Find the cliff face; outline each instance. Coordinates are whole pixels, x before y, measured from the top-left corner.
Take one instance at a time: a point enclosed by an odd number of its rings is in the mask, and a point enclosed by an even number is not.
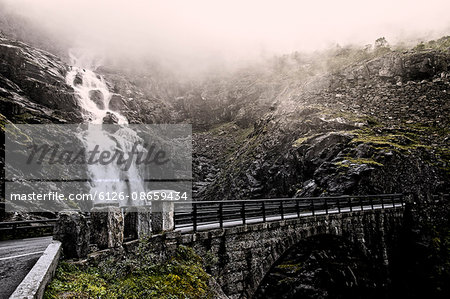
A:
[[[207,197],[240,198],[306,195],[384,193],[418,191],[422,193],[431,193],[448,190],[449,126],[449,75],[447,71],[450,55],[432,50],[421,52],[390,53],[372,60],[350,66],[338,72],[311,79],[300,86],[288,85],[276,97],[276,108],[256,122],[253,130],[246,135],[239,148],[231,153],[225,153],[229,158],[213,182],[200,191]],[[224,146],[219,139],[209,138]],[[207,136],[215,132],[202,133]]]
[[[69,67],[62,62],[55,56],[47,52],[33,48],[23,43],[10,40],[5,37],[0,36],[0,100],[2,115],[14,122],[43,123],[50,122],[80,122],[81,118],[80,109],[72,88],[65,83],[65,76]]]

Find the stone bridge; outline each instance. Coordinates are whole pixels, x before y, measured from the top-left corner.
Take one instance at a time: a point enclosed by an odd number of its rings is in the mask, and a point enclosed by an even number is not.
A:
[[[325,234],[340,236],[346,240],[352,242],[363,252],[380,262],[380,265],[388,265],[391,249],[395,243],[397,234],[402,225],[404,207],[402,206],[387,209],[367,210],[304,217],[261,223],[249,224],[227,228],[191,233],[172,232],[165,235],[165,243],[168,249],[181,245],[191,246],[202,257],[215,257],[216,261],[210,271],[229,298],[251,298],[261,282],[272,266],[280,257],[294,245],[308,237]]]
[[[89,239],[101,249],[112,249],[122,247],[127,251],[132,251],[137,241],[123,243],[124,231],[134,231],[138,237],[151,235],[149,242],[156,256],[169,256],[180,244],[191,247],[208,262],[207,270],[215,279],[229,298],[251,298],[257,290],[263,279],[277,261],[294,246],[312,236],[329,235],[339,236],[343,241],[352,243],[359,251],[386,270],[402,224],[405,205],[401,194],[394,195],[360,196],[348,196],[321,198],[230,201],[193,202],[179,209],[172,203],[161,203],[158,209],[155,204],[150,212],[145,207],[143,212],[133,207],[133,212],[122,210],[117,207],[94,208],[90,215],[90,225],[83,215],[61,213],[55,236],[62,241],[66,257],[82,257],[87,255]],[[74,231],[74,227],[86,227]],[[84,244],[82,249],[76,244]]]

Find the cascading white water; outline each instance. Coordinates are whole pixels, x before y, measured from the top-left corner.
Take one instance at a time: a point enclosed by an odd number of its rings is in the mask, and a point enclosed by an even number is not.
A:
[[[120,114],[109,109],[109,103],[112,96],[104,79],[89,69],[77,66],[77,59],[72,54],[70,56],[72,63],[71,71],[66,75],[66,83],[74,88],[79,97],[81,107],[84,111],[84,116],[88,121],[89,123],[96,124],[102,124],[104,119],[108,112],[116,116],[119,124],[127,124],[128,122],[126,118]],[[101,103],[104,108],[100,108],[98,104],[91,100],[91,92],[96,92],[102,95],[99,99],[103,103]]]
[[[142,141],[135,131],[127,127],[128,121],[125,116],[109,109],[109,103],[112,96],[104,79],[86,67],[77,66],[78,61],[74,55],[70,55],[72,63],[72,66],[66,77],[66,83],[73,87],[78,97],[82,112],[84,118],[88,124],[88,129],[80,133],[79,137],[84,143],[88,152],[94,150],[97,145],[99,151],[108,151],[112,153],[116,151],[121,151],[124,155],[124,159],[128,159],[131,151],[136,144]],[[131,192],[139,193],[145,191],[144,182],[141,175],[141,171],[134,161],[126,171],[116,163],[109,163],[105,165],[92,164],[88,165],[88,169],[91,181],[91,194],[108,194],[107,197],[111,198],[111,193],[122,194],[126,200],[120,202],[120,205],[139,205],[145,203],[138,201],[132,202]],[[117,118],[120,127],[112,133],[104,129],[102,125],[104,119],[109,112]],[[92,100],[91,96],[92,92],[103,95],[97,97],[97,103]],[[105,203],[97,197],[93,204]],[[137,148],[138,151],[146,151],[140,144]]]

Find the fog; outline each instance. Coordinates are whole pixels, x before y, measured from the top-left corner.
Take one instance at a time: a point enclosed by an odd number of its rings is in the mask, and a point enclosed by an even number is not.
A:
[[[407,41],[434,38],[450,33],[450,19],[448,15],[450,8],[450,0],[410,1],[403,0],[397,1],[388,0],[368,1],[355,0],[333,1],[245,0],[214,1],[210,0],[174,0],[170,1],[134,0],[0,0],[8,11],[19,15],[29,20],[39,28],[68,41],[74,47],[88,49],[96,54],[123,57],[148,57],[167,61],[206,64],[212,61],[238,61],[295,51],[310,51],[324,48],[337,44],[345,45],[350,43],[362,45],[372,43],[377,38],[383,36],[390,42]]]

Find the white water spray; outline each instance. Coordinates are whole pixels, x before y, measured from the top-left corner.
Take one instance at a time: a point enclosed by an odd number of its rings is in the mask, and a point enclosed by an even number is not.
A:
[[[109,104],[112,95],[104,79],[89,69],[77,66],[78,62],[75,56],[71,55],[72,66],[66,77],[66,84],[72,86],[78,96],[79,103],[82,109],[82,113],[85,120],[88,124],[88,129],[81,132],[79,136],[86,146],[87,151],[93,151],[97,145],[99,151],[108,151],[112,153],[116,151],[121,151],[124,155],[124,159],[130,158],[129,155],[136,143],[138,143],[142,141],[135,131],[126,126],[129,123],[125,116],[109,109]],[[139,168],[134,161],[126,171],[115,162],[104,165],[92,164],[88,165],[88,169],[91,181],[91,194],[104,194],[111,193],[122,194],[121,198],[126,199],[119,202],[121,206],[126,205],[140,205],[145,203],[138,201],[132,202],[132,192],[139,193],[145,190],[141,173],[142,169]],[[104,129],[102,125],[105,117],[110,113],[109,117],[115,117],[120,128],[114,132],[110,132]],[[106,203],[98,198],[93,204]],[[140,144],[137,148],[138,151],[146,151]]]

